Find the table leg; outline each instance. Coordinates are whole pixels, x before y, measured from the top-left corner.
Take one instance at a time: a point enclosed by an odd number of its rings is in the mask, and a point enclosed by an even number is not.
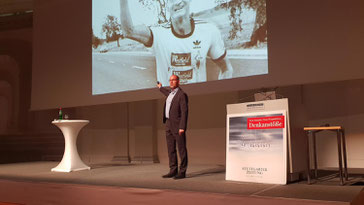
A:
[[[344,166],[344,170],[345,180],[348,181],[348,177],[347,164],[346,146],[345,132],[343,128],[341,131],[342,143],[343,156]]]
[[[314,175],[317,180],[318,176],[318,169],[317,160],[317,156],[316,141],[316,136],[315,132],[312,132],[313,138],[313,145],[314,161],[314,166],[315,172],[314,174],[316,175]]]
[[[342,152],[341,148],[342,150],[341,135],[340,130],[337,130],[337,137],[338,149],[338,153],[339,169],[339,173],[341,185],[345,184],[344,183],[343,178],[342,161]]]
[[[310,137],[309,132],[306,132],[307,138],[307,183],[310,184],[311,184],[311,177],[310,170],[311,172],[310,167]]]

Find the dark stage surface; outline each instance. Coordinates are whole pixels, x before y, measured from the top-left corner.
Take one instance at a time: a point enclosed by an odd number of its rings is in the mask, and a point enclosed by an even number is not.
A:
[[[352,175],[349,182],[345,186],[340,186],[339,179],[335,178],[309,185],[304,181],[283,185],[234,182],[225,180],[225,167],[217,165],[190,165],[185,179],[179,180],[161,178],[168,170],[168,166],[164,164],[115,164],[91,165],[91,170],[80,171],[67,173],[57,172],[51,172],[51,168],[55,167],[59,162],[31,162],[27,163],[5,164],[0,165],[0,202],[24,204],[145,204],[164,204],[165,200],[173,200],[173,204],[306,204],[364,204],[363,179],[358,175]],[[351,185],[357,181],[357,185]]]

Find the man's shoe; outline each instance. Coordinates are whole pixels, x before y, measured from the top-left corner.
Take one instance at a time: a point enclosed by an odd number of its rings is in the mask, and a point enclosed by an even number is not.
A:
[[[184,173],[179,173],[178,175],[174,176],[174,179],[178,180],[176,179],[182,179],[186,177]]]
[[[171,178],[176,176],[178,174],[175,172],[169,172],[169,173],[162,176],[164,178]]]

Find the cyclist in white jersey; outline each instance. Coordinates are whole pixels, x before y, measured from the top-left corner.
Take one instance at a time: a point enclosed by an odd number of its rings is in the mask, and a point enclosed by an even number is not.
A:
[[[226,56],[226,50],[220,33],[217,27],[210,23],[195,20],[190,17],[190,0],[168,0],[168,7],[170,14],[171,21],[167,24],[151,27],[150,28],[144,25],[134,26],[132,22],[128,5],[128,0],[120,0],[121,8],[121,26],[125,37],[138,41],[148,47],[152,47],[155,53],[157,69],[157,80],[164,85],[168,85],[169,76],[174,75],[179,76],[181,84],[200,82],[204,82],[207,80],[206,69],[206,57],[210,56],[220,69],[219,79],[231,78],[233,70],[230,62]]]

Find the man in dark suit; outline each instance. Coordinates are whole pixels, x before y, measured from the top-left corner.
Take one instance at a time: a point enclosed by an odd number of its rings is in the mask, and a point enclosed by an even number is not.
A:
[[[162,93],[167,96],[164,108],[163,121],[166,125],[166,138],[168,151],[169,163],[170,170],[168,174],[161,176],[164,178],[168,178],[181,179],[185,178],[186,174],[187,167],[188,161],[186,145],[186,132],[188,113],[188,97],[179,86],[179,77],[175,75],[172,75],[169,80],[170,84],[170,90],[162,87],[161,82],[157,85]],[[176,149],[176,142],[180,158],[180,168],[178,173],[178,163]]]

